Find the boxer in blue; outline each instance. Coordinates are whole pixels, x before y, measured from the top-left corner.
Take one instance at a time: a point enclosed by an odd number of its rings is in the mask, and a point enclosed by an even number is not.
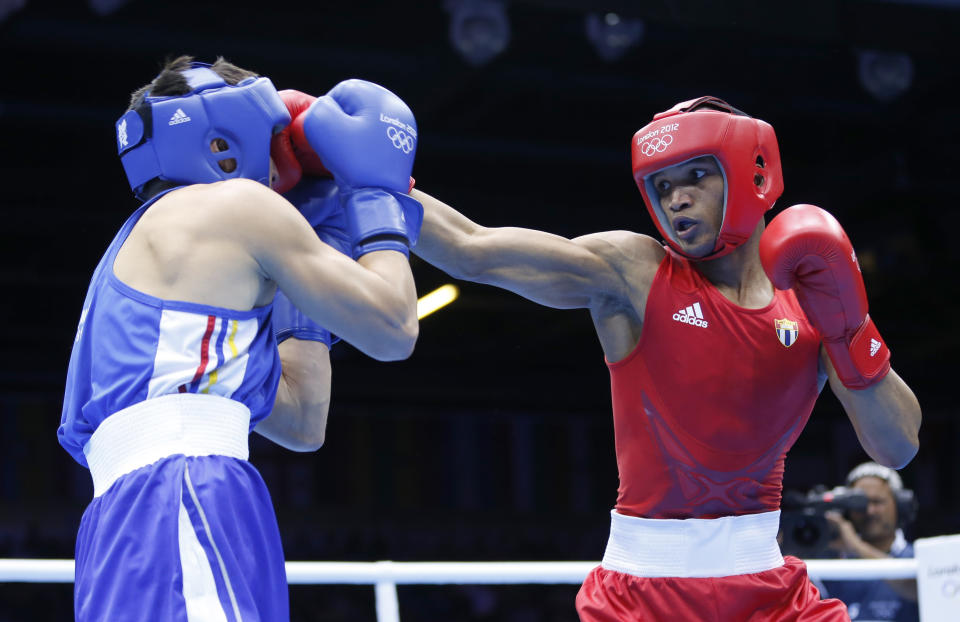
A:
[[[376,360],[395,360],[409,357],[417,336],[416,297],[407,251],[418,235],[423,208],[407,195],[415,150],[397,148],[386,130],[401,122],[415,134],[414,116],[401,100],[382,87],[358,80],[345,81],[304,108],[280,97],[270,81],[220,59],[210,66],[184,56],[170,62],[151,83],[134,94],[130,108],[115,125],[118,150],[132,190],[144,203],[123,225],[94,272],[82,310],[69,367],[58,441],[93,476],[94,496],[81,521],[76,548],[75,615],[77,621],[187,621],[276,622],[290,619],[284,561],[275,515],[262,478],[247,461],[250,430],[296,451],[315,450],[323,441],[330,387],[326,327]],[[310,225],[322,227],[322,221],[335,223],[337,248],[323,242]],[[321,168],[333,178],[319,183],[309,175]],[[276,333],[289,338],[277,346]],[[277,191],[296,198],[295,206]]]

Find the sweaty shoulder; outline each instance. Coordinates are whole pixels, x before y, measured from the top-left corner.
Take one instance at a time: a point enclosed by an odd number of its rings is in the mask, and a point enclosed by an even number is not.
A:
[[[207,237],[228,233],[238,228],[256,226],[271,211],[281,211],[285,208],[295,210],[286,200],[262,184],[248,179],[238,178],[209,184],[195,184],[178,189],[161,198],[150,208],[142,221],[146,222],[153,220],[165,224],[174,224],[180,230],[198,229]]]
[[[191,186],[183,190],[184,196],[199,227],[208,235],[218,233],[223,237],[242,244],[253,252],[264,243],[284,237],[286,232],[300,230],[306,223],[296,208],[280,195],[261,183],[248,179],[238,178],[215,183]]]
[[[622,289],[606,299],[598,299],[590,309],[595,328],[605,355],[610,361],[620,360],[634,349],[639,340],[648,296],[659,266],[666,252],[656,240],[646,235],[620,230],[592,234],[576,238],[576,242],[602,258],[619,274]]]
[[[145,212],[123,245],[114,264],[114,274],[128,285],[155,297],[243,310],[262,305],[272,299],[273,291],[264,277],[258,254],[264,247],[285,245],[285,241],[271,242],[289,221],[309,228],[293,207],[280,196],[261,184],[244,178],[208,184],[197,184],[177,189],[162,197]]]
[[[608,262],[612,268],[631,281],[638,278],[642,281],[651,282],[666,252],[662,245],[650,236],[623,230],[616,230],[590,234],[578,237],[574,241],[588,249]]]
[[[282,196],[260,183],[249,179],[239,178],[210,184],[191,186],[189,189],[197,193],[197,198],[211,217],[226,217],[237,226],[256,226],[263,223],[264,218],[269,215],[282,217],[286,213],[291,214],[296,211]]]

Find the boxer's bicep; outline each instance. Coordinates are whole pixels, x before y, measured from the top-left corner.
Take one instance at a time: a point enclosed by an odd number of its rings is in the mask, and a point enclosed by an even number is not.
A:
[[[308,247],[278,247],[275,254],[270,257],[269,274],[294,305],[315,322],[341,337],[366,354],[379,360],[396,360],[408,357],[417,336],[416,293],[408,261],[400,252],[380,251],[366,254],[357,262],[334,250],[313,236]]]
[[[517,293],[533,301],[555,308],[588,308],[599,297],[607,297],[621,291],[621,277],[605,256],[586,245],[546,232],[529,229],[507,227],[481,230],[474,234],[465,248],[466,279],[494,285]]]
[[[424,205],[424,222],[419,242],[412,250],[423,259],[458,279],[493,285],[516,293],[538,303],[557,308],[584,308],[593,306],[598,298],[628,298],[622,270],[615,263],[624,255],[615,249],[625,231],[602,233],[572,240],[539,230],[511,227],[490,228],[479,225],[448,205],[421,191],[415,189],[411,194]]]
[[[235,207],[236,218],[244,223],[236,227],[235,234],[258,264],[265,283],[273,282],[282,290],[293,305],[313,321],[338,335],[368,355],[381,360],[394,360],[408,356],[416,337],[416,296],[408,261],[401,253],[382,251],[367,254],[357,263],[322,241],[295,208],[280,196],[261,186],[262,192],[251,186],[249,194],[261,193],[255,207]]]

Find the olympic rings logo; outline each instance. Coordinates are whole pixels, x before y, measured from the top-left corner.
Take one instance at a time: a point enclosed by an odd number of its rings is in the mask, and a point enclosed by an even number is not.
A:
[[[657,137],[643,144],[640,148],[643,155],[648,157],[652,156],[656,153],[662,153],[673,143],[673,135],[667,134],[661,137]]]
[[[400,130],[393,126],[389,126],[387,129],[387,136],[392,142],[395,148],[402,150],[406,154],[410,153],[413,149],[414,145],[414,139],[405,132]]]

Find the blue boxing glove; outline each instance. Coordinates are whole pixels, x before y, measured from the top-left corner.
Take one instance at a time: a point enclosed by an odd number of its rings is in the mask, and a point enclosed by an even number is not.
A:
[[[346,230],[346,220],[344,212],[340,205],[340,197],[338,188],[332,179],[304,177],[293,189],[284,194],[285,198],[298,208],[316,232],[320,239],[343,254],[350,256],[351,242]],[[340,339],[302,313],[286,296],[282,291],[278,290],[273,303],[272,324],[274,333],[278,344],[291,337],[304,340],[319,341],[330,347]]]
[[[352,79],[340,83],[311,105],[309,109],[298,117],[292,132],[301,133],[333,175],[339,189],[346,216],[346,231],[351,243],[351,256],[355,258],[372,251],[393,250],[409,255],[409,248],[417,242],[423,216],[422,205],[408,195],[416,148],[416,123],[412,113],[403,101],[383,87],[363,80]]]
[[[293,189],[284,194],[285,198],[296,207],[314,229],[321,240],[347,256],[351,256],[350,236],[347,232],[346,216],[340,204],[341,193],[333,179],[327,178],[305,177]]]

